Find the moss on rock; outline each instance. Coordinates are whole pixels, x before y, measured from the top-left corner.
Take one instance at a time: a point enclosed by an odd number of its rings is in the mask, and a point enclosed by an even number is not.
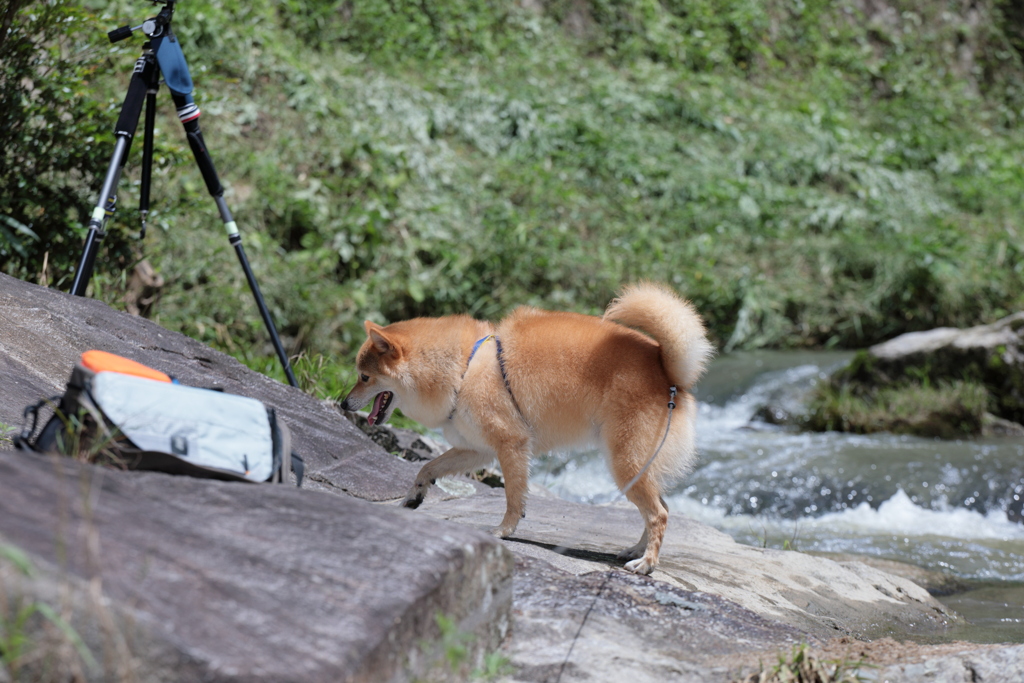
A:
[[[813,396],[805,426],[813,430],[837,430],[864,433],[882,431],[948,438],[981,435],[992,420],[1024,423],[1024,346],[1019,331],[1024,328],[1024,314],[1019,313],[988,325],[962,330],[946,328],[905,335],[858,353],[848,365],[834,374]]]
[[[981,435],[989,395],[983,385],[969,382],[953,382],[934,387],[911,383],[886,387],[872,391],[855,392],[850,385],[825,384],[819,387],[814,396],[811,411],[807,418],[806,427],[815,431],[844,431],[858,433],[888,432],[949,439]]]

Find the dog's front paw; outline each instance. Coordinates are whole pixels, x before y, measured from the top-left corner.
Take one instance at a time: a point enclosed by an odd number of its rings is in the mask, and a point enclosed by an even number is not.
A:
[[[428,483],[417,481],[408,492],[404,500],[402,501],[401,506],[405,508],[414,509],[418,508],[423,502],[427,493]],[[429,480],[431,485],[434,483],[434,480]]]
[[[650,575],[656,565],[648,561],[644,556],[626,563],[625,568],[629,571],[643,575]]]

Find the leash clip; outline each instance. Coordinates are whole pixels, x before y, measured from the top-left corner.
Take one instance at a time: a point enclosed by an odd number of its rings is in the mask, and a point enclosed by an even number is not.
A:
[[[677,393],[677,387],[673,385],[670,388],[670,400],[668,404],[669,411],[670,410],[676,409],[676,405],[674,400]]]

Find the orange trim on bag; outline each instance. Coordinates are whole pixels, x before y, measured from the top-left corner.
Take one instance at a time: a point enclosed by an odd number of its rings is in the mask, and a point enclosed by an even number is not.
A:
[[[98,350],[90,350],[81,355],[81,365],[95,373],[104,372],[113,372],[145,378],[168,383],[172,381],[169,375],[137,362],[114,354]]]

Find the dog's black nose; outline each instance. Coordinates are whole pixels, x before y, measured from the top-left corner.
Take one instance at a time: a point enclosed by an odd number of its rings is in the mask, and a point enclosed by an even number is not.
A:
[[[346,411],[350,411],[352,410],[349,406],[347,398],[341,401],[339,405],[342,410]]]

